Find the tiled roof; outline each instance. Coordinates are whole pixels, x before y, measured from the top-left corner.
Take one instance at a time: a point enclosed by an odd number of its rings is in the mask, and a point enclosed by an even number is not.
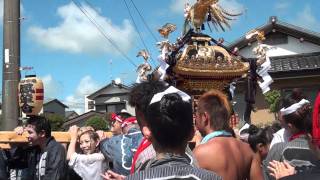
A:
[[[126,90],[128,93],[131,89],[132,88],[128,86],[123,84],[116,84],[113,80],[111,83],[105,86],[91,94],[87,96],[87,98],[92,100],[96,97],[100,95],[103,91],[110,87],[117,87],[117,88]]]
[[[74,114],[78,115],[79,114],[74,111],[66,111],[65,113],[65,117],[69,117],[70,115]]]
[[[272,57],[270,59],[272,68],[268,71],[271,72],[282,72],[295,71],[310,70],[314,70],[318,69],[320,74],[320,52],[316,52],[316,53],[303,54],[295,55],[284,56]]]
[[[84,119],[86,119],[92,116],[93,116],[97,115],[102,117],[106,114],[99,112],[93,111],[89,111],[89,112],[82,114],[74,118],[67,120],[63,125],[63,126],[67,126],[68,125],[73,124]]]
[[[269,34],[273,33],[273,30],[277,30],[275,31],[278,32],[289,35],[296,38],[304,38],[305,41],[310,42],[314,44],[320,45],[320,33],[311,31],[306,29],[302,27],[297,26],[278,20],[276,16],[272,16],[268,19],[270,20],[265,24],[259,27],[255,28],[261,31],[264,31],[266,37]],[[247,46],[250,41],[252,43],[257,40],[253,39],[251,40],[247,40],[245,35],[228,45],[229,50],[230,48],[232,51],[234,47],[239,47],[237,48],[241,49]]]
[[[46,101],[42,104],[45,105],[46,105],[50,103],[55,102],[66,108],[70,108],[69,107],[57,99],[47,99],[49,100],[44,100]]]

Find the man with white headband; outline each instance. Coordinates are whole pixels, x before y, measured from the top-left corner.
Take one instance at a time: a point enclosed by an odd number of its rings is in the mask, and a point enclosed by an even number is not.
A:
[[[164,82],[156,81],[153,81],[140,84],[133,87],[130,93],[129,100],[130,105],[134,107],[136,112],[139,125],[142,130],[146,125],[145,115],[148,107],[155,94],[163,94],[164,91],[168,92],[167,86]],[[144,137],[134,156],[131,171],[133,173],[147,168],[146,164],[152,159],[156,157],[156,153],[152,144],[148,139]],[[198,166],[197,162],[194,158],[191,149],[187,146],[185,155],[188,159],[188,162],[192,165],[197,167]]]
[[[267,179],[274,179],[270,176],[270,172],[268,168],[269,163],[274,160],[282,162],[286,162],[293,166],[298,173],[303,173],[303,172],[318,168],[320,163],[313,149],[310,145],[312,144],[309,135],[311,132],[311,106],[309,101],[301,97],[299,98],[293,94],[292,94],[283,98],[283,107],[280,111],[284,122],[287,128],[291,135],[289,138],[288,142],[281,142],[274,145],[270,150],[263,164],[263,168]]]
[[[282,103],[283,99],[281,99],[277,106],[278,120],[279,121],[282,128],[275,133],[273,134],[273,138],[269,147],[270,150],[275,144],[283,142],[286,143],[288,142],[291,135],[290,131],[288,129],[287,125],[284,121],[283,118],[283,114],[289,110],[292,111],[292,108],[290,108],[286,110],[284,110],[286,109],[281,107],[283,102]],[[297,88],[294,88],[291,94],[288,95],[289,98],[289,96],[296,101],[301,101],[299,100],[303,99],[303,95],[301,89]]]

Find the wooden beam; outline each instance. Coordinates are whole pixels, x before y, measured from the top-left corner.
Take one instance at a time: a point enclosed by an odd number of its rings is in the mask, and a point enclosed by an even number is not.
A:
[[[11,148],[11,144],[23,143],[27,143],[27,134],[26,132],[22,135],[21,136],[16,134],[14,131],[0,131],[0,149],[9,149]],[[70,136],[68,132],[62,132],[54,131],[56,132],[52,132],[52,136],[56,139],[57,142],[64,143],[69,143],[70,141]],[[112,134],[111,132],[105,132],[105,137],[109,138],[113,135]],[[189,142],[197,142],[197,138],[195,135],[192,140]]]
[[[8,143],[0,143],[0,149],[10,149],[11,147],[12,146]]]
[[[0,131],[0,148],[4,149],[8,149],[12,146],[9,145],[12,143],[27,143],[27,133],[25,133],[22,135],[21,136],[12,131]],[[52,136],[55,137],[56,141],[57,141],[61,143],[69,143],[70,141],[70,137],[69,132],[52,132]],[[105,137],[109,138],[113,135],[112,134],[111,132],[105,132]]]

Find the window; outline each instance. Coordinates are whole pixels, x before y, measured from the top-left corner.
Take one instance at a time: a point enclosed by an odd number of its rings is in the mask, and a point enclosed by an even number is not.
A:
[[[119,103],[115,104],[107,104],[106,107],[106,112],[119,112],[123,109],[126,109],[125,103]]]
[[[94,109],[94,101],[88,101],[88,109]]]

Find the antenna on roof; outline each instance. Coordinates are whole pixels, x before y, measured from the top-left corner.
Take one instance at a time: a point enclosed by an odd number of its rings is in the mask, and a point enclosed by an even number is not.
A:
[[[120,85],[122,82],[121,83],[121,78],[116,78],[114,81],[116,85]]]

